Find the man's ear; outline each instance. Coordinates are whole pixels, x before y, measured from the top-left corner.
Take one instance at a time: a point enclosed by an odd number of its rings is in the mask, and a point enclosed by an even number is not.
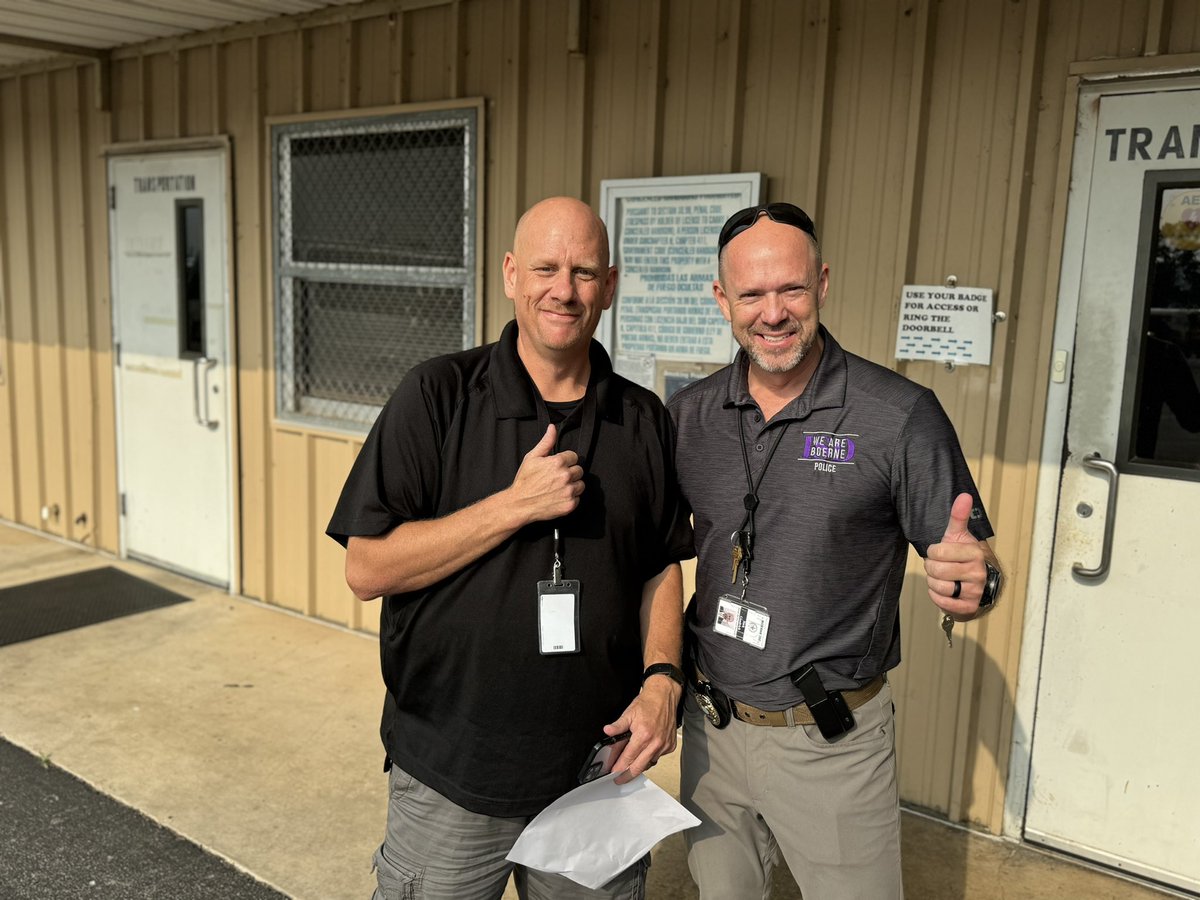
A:
[[[823,308],[829,288],[829,266],[823,263],[821,273],[819,277],[818,294],[818,309]]]
[[[731,322],[730,305],[727,297],[719,280],[714,280],[712,287],[714,296],[723,315],[727,322]]]
[[[618,278],[618,269],[614,266],[610,266],[607,271],[602,304],[601,308],[604,310],[610,309],[615,297],[615,290]]]
[[[515,284],[516,272],[516,261],[511,251],[506,253],[503,262],[503,278],[505,295],[510,299],[515,299],[516,288]]]

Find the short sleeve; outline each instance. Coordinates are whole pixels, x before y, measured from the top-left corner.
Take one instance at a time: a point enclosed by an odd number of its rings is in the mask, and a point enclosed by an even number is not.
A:
[[[427,383],[427,370],[419,367],[407,376],[381,411],[353,465],[325,533],[345,547],[350,536],[376,536],[386,534],[403,522],[433,517],[441,478],[440,442],[443,431]]]
[[[939,542],[945,531],[953,501],[958,494],[966,492],[974,498],[968,528],[977,540],[986,540],[994,534],[952,424],[932,391],[924,391],[914,404],[899,436],[892,461],[892,495],[904,536],[924,558],[931,544]]]
[[[693,528],[691,522],[691,511],[683,497],[675,464],[676,437],[674,423],[669,415],[663,414],[659,432],[663,435],[664,461],[664,476],[663,480],[664,502],[661,528],[664,556],[659,572],[671,563],[695,557]]]

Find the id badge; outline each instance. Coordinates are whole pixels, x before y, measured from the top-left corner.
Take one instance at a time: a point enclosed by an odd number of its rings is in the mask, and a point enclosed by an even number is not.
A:
[[[539,652],[543,655],[568,654],[580,652],[580,581],[571,579],[561,579],[557,583],[551,580],[537,581],[537,589],[539,609]]]
[[[716,633],[728,636],[761,650],[765,647],[770,620],[770,616],[766,609],[741,598],[728,594],[719,597],[716,618],[713,629]]]

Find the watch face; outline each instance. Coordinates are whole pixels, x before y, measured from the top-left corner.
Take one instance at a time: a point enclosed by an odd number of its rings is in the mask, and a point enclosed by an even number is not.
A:
[[[985,563],[987,575],[979,605],[979,609],[990,609],[994,604],[1002,586],[1003,577],[1001,571],[989,563]]]

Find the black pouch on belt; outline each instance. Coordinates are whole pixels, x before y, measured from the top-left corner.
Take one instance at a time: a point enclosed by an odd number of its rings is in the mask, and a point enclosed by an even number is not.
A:
[[[854,717],[840,691],[826,691],[818,674],[811,663],[789,676],[801,693],[820,731],[827,741],[833,742],[855,727]]]

